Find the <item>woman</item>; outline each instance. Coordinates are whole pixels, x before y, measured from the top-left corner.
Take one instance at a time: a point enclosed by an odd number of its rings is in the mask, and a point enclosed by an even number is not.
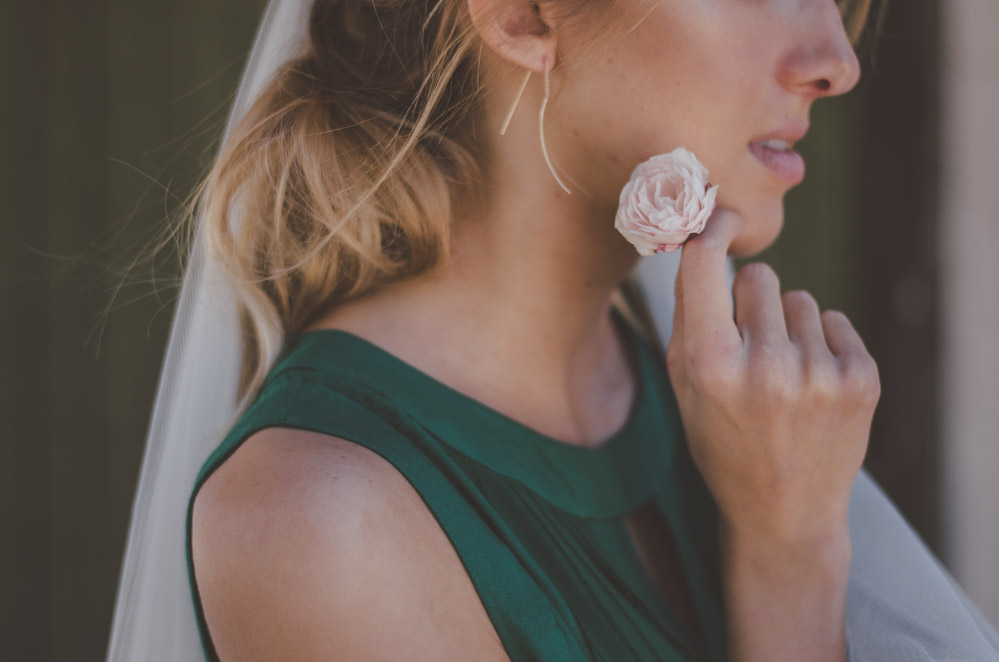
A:
[[[821,0],[767,2],[442,0],[438,2],[315,0],[308,19],[307,49],[277,72],[236,128],[200,194],[207,252],[236,289],[246,346],[238,419],[201,469],[188,505],[188,564],[202,642],[207,659],[371,660],[845,659],[847,592],[852,553],[848,508],[879,393],[877,368],[847,319],[801,291],[782,294],[774,272],[761,263],[746,265],[734,279],[734,319],[725,274],[726,255],[751,256],[773,242],[783,224],[782,197],[804,174],[789,144],[805,135],[812,103],[851,90],[861,73],[837,4]],[[637,297],[612,307],[638,256],[612,226],[620,192],[636,163],[684,144],[709,168],[719,204],[703,233],[684,244],[675,285],[676,308],[666,357],[654,347]]]

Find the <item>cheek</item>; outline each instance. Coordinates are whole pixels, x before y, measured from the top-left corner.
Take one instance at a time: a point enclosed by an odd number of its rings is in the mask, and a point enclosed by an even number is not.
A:
[[[716,37],[712,42],[684,39],[648,54],[643,61],[621,71],[606,97],[620,113],[619,131],[627,131],[630,135],[617,136],[632,151],[635,164],[651,154],[669,151],[680,145],[692,150],[711,172],[714,183],[732,179],[728,175],[746,167],[747,145],[757,127],[747,127],[747,111],[758,106],[757,98],[760,93],[759,66],[740,58],[735,48],[713,48],[716,42],[725,41]]]
[[[607,43],[602,56],[590,58],[581,65],[585,70],[590,103],[598,97],[600,106],[620,115],[618,123],[644,130],[645,138],[667,132],[678,133],[686,125],[688,138],[700,132],[699,125],[712,122],[711,114],[704,111],[732,99],[723,92],[728,86],[727,79],[736,78],[732,71],[733,58],[723,49],[725,29],[704,10],[692,10],[675,1],[661,3],[630,32]]]
[[[633,166],[653,154],[668,152],[680,145],[690,148],[709,170],[711,184],[719,184],[719,202],[744,214],[748,225],[739,245],[743,252],[758,252],[774,241],[783,223],[783,194],[748,151],[748,141],[761,130],[755,112],[766,89],[769,56],[745,24],[753,17],[733,14],[729,1],[706,0],[693,11],[687,2],[665,1],[634,30],[599,57],[589,59],[582,68],[585,74],[565,101],[571,113],[575,145],[586,150],[576,162],[591,164],[595,172],[590,173],[595,190],[627,180]],[[616,195],[617,189],[608,190],[608,195]]]

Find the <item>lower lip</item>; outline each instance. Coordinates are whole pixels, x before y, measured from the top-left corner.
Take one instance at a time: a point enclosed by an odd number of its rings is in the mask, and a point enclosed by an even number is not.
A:
[[[757,159],[773,173],[791,185],[797,185],[804,179],[805,167],[803,157],[793,150],[783,151],[774,149],[755,143],[751,143],[749,149]]]

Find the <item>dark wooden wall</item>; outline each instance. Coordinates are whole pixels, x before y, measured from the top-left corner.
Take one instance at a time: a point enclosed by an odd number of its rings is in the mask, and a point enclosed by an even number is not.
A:
[[[0,3],[0,142],[0,215],[0,270],[3,287],[0,302],[0,509],[0,660],[102,660],[106,646],[113,601],[146,427],[176,292],[169,288],[169,264],[158,294],[143,283],[152,274],[138,265],[117,295],[112,290],[120,280],[109,270],[127,267],[141,245],[152,238],[208,160],[264,5],[263,1],[142,0],[15,0]]]
[[[111,0],[20,2],[0,3],[0,210],[0,570],[0,660],[102,660],[144,438],[176,291],[168,286],[176,265],[134,266],[123,287],[110,269],[127,266],[208,164],[265,0],[200,2],[193,0]],[[884,392],[875,421],[868,466],[931,544],[937,547],[935,267],[932,246],[936,153],[935,72],[936,26],[933,0],[909,0],[890,11],[874,69],[869,56],[863,57],[864,80],[850,96],[819,102],[812,113],[814,130],[804,145],[809,178],[788,195],[785,231],[775,246],[756,258],[772,263],[786,288],[809,288],[824,308],[840,308],[852,318],[881,367]],[[155,274],[159,288],[144,283]]]

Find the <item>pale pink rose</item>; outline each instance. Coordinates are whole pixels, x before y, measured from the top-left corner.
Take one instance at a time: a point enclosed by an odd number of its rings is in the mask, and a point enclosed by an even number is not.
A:
[[[702,232],[714,208],[718,185],[708,187],[708,171],[688,149],[679,146],[670,153],[656,155],[638,165],[634,170],[629,181],[622,189],[614,226],[643,256],[677,250],[690,235]]]

